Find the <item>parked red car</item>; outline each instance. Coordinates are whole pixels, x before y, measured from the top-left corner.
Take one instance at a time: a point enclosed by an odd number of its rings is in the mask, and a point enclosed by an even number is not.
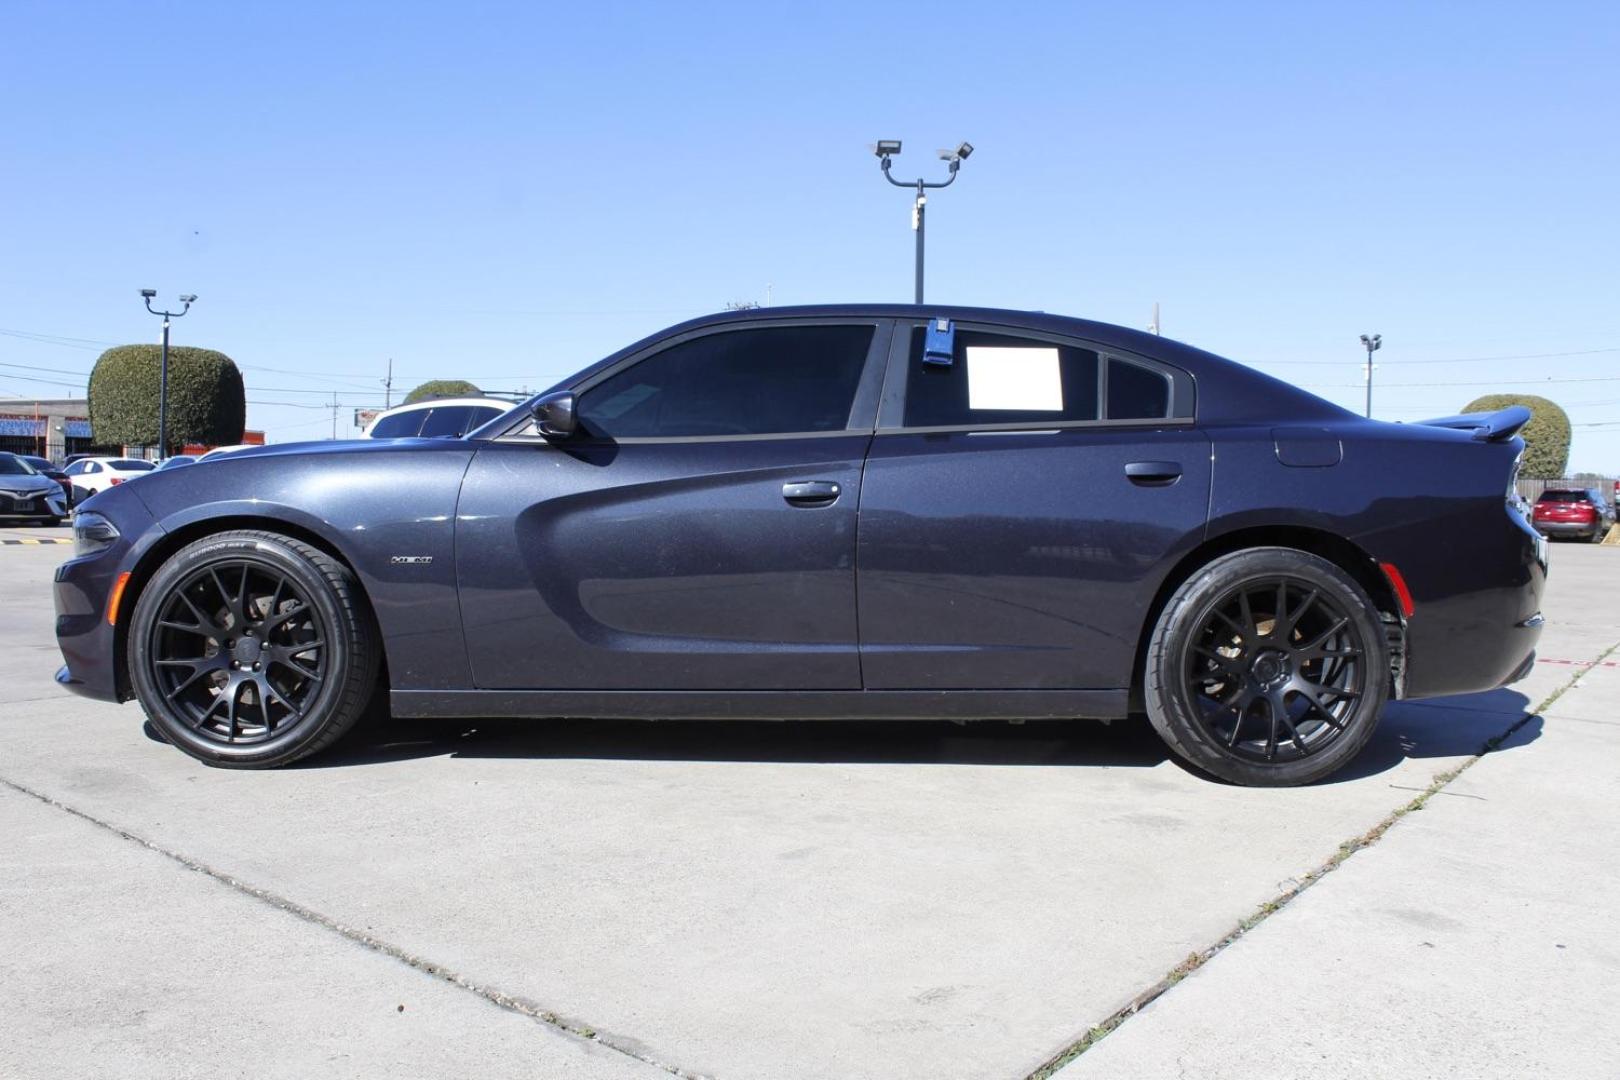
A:
[[[1613,510],[1595,489],[1547,489],[1538,498],[1532,511],[1532,521],[1537,530],[1550,538],[1571,537],[1592,541],[1600,541],[1614,522]]]

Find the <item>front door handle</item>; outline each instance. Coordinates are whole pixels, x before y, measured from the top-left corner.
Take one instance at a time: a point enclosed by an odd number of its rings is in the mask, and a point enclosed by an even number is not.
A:
[[[1125,474],[1131,482],[1140,486],[1168,486],[1178,480],[1182,474],[1182,468],[1178,462],[1164,461],[1139,461],[1127,463],[1125,467]]]
[[[801,481],[784,483],[782,489],[783,499],[792,505],[803,507],[817,507],[828,506],[835,503],[841,493],[841,487],[837,482],[823,481]]]

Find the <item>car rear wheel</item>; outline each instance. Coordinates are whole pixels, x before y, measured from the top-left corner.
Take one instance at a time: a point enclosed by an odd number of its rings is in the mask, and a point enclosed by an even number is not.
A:
[[[377,632],[351,571],[320,549],[277,533],[233,530],[190,543],[165,562],[142,591],[131,619],[129,646],[131,683],[151,722],[168,742],[201,761],[222,767],[263,768],[286,764],[329,747],[361,718],[375,689],[380,654]]]
[[[1187,763],[1221,779],[1249,786],[1284,786],[1308,783],[1335,772],[1360,752],[1374,730],[1388,694],[1388,658],[1379,614],[1359,584],[1336,565],[1312,554],[1288,548],[1254,548],[1220,557],[1194,573],[1171,597],[1152,632],[1145,671],[1145,696],[1150,720],[1172,750]]]

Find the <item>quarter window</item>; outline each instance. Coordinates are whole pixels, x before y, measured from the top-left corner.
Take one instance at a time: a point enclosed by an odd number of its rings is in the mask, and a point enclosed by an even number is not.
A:
[[[722,331],[675,344],[606,379],[581,395],[577,415],[584,432],[599,438],[655,438],[810,433],[845,429],[874,332],[872,326],[796,326]]]
[[[1129,419],[1161,419],[1168,417],[1170,409],[1170,379],[1162,373],[1118,358],[1109,358],[1107,374],[1107,418],[1112,420]]]

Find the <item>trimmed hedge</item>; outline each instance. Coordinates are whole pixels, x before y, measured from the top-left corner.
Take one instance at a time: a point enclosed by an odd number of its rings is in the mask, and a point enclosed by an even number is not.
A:
[[[1479,397],[1463,408],[1464,413],[1495,411],[1513,405],[1524,405],[1530,409],[1532,417],[1520,433],[1527,445],[1520,474],[1524,478],[1558,479],[1563,477],[1567,463],[1571,439],[1570,422],[1564,410],[1551,400],[1534,395],[1516,394],[1493,394]]]
[[[407,394],[403,403],[412,404],[425,400],[442,397],[481,396],[481,391],[473,384],[465,380],[446,379],[442,380],[431,380],[420,385]]]
[[[166,456],[187,442],[214,445],[241,443],[245,424],[245,393],[241,372],[227,355],[213,350],[173,345],[169,351],[167,430],[169,446],[161,451]],[[94,440],[101,445],[155,446],[158,440],[161,352],[159,344],[140,344],[110,347],[97,360],[89,382],[89,413]]]

